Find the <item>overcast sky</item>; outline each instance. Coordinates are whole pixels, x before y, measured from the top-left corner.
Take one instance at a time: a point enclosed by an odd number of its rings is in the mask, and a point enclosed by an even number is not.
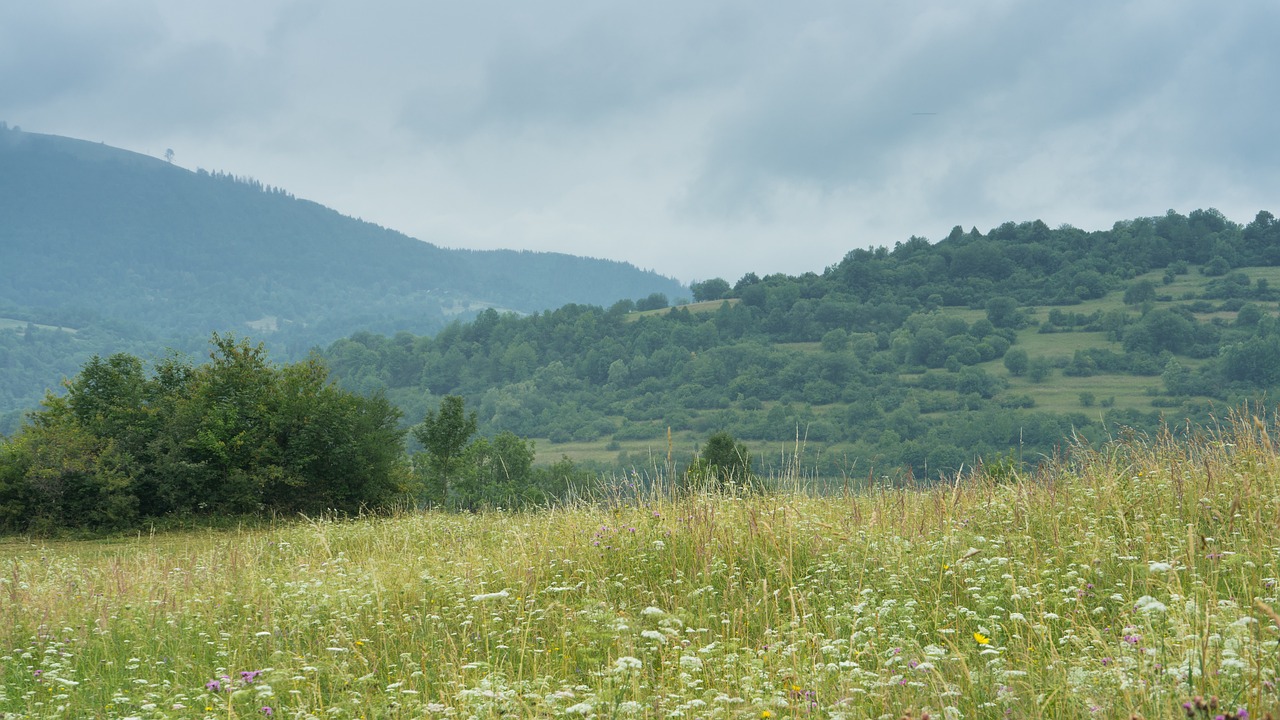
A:
[[[17,0],[0,3],[0,119],[24,129],[100,141],[159,157],[171,147],[177,164],[250,176],[347,213],[447,247],[551,250],[627,261],[684,280],[823,270],[856,246],[891,245],[916,234],[937,241],[956,225],[986,230],[1012,219],[1099,229],[1125,218],[1215,207],[1242,224],[1263,208],[1280,214],[1280,42],[1280,4],[1271,0],[1167,0],[1042,2],[1003,0],[756,2],[737,0],[688,2],[337,0]]]

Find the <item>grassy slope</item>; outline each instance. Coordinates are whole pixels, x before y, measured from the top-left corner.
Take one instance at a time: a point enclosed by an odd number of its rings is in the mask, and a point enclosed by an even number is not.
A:
[[[1055,368],[1045,382],[1034,383],[1025,377],[1012,377],[999,359],[975,366],[1009,382],[1005,395],[1029,395],[1036,405],[1028,410],[1009,410],[1014,414],[1029,412],[1081,412],[1092,417],[1105,410],[1097,402],[1114,398],[1114,408],[1134,408],[1147,413],[1153,410],[1151,390],[1163,390],[1160,376],[1145,377],[1123,374],[1100,373],[1091,377],[1067,377]],[[1050,307],[1036,307],[1028,313],[1037,324],[1020,330],[1015,347],[1025,349],[1030,357],[1069,360],[1077,349],[1104,348],[1123,354],[1121,343],[1109,341],[1104,333],[1084,332],[1038,333],[1038,324],[1047,320]],[[666,456],[667,448],[665,440],[620,441],[611,450],[605,447],[609,440],[553,444],[543,437],[537,440],[538,462],[551,462],[564,455],[576,461],[614,462],[620,451]],[[1171,299],[1151,303],[1153,309],[1185,304],[1187,294],[1199,295],[1210,280],[1193,267],[1188,274],[1177,276],[1171,285],[1162,284],[1163,270],[1154,271],[1133,280],[1149,280],[1156,284],[1158,295]],[[1089,315],[1096,311],[1124,310],[1137,320],[1141,309],[1122,304],[1123,288],[1097,299],[1061,309],[1065,312]],[[674,444],[678,457],[687,461],[705,434],[677,431]],[[1255,280],[1265,278],[1272,287],[1280,287],[1280,267],[1249,267],[1235,269]],[[985,311],[965,308],[944,308],[940,311],[971,323],[986,316]],[[802,352],[820,352],[820,343],[786,343],[781,347]],[[1234,320],[1235,312],[1197,314],[1197,320],[1206,321],[1216,318],[1228,323]],[[817,408],[819,414],[832,413],[839,419],[848,406],[838,403]],[[695,312],[715,311],[721,302],[717,301],[686,306]],[[1179,356],[1179,362],[1190,369],[1201,365],[1203,360]],[[843,446],[825,447],[820,443],[810,443],[811,451],[841,451]],[[1089,407],[1082,405],[1080,395],[1085,392],[1094,394],[1096,403]],[[752,442],[753,450],[768,453],[770,443]],[[1263,303],[1264,312],[1275,312],[1274,305]],[[669,310],[657,310],[639,314],[663,313]]]
[[[1158,438],[1078,455],[1074,465],[1023,478],[976,477],[930,490],[873,490],[828,500],[787,493],[739,498],[701,496],[678,501],[630,496],[622,485],[614,503],[517,515],[428,513],[350,522],[298,522],[260,531],[187,533],[98,542],[6,542],[0,584],[0,709],[8,717],[256,717],[268,706],[277,717],[669,717],[902,717],[927,711],[933,717],[1184,717],[1180,704],[1195,694],[1221,697],[1225,708],[1249,707],[1255,718],[1277,707],[1277,621],[1258,602],[1277,605],[1280,456],[1259,423],[1247,422],[1228,435],[1184,448]],[[207,690],[212,679],[235,692]],[[247,683],[239,673],[265,670]]]

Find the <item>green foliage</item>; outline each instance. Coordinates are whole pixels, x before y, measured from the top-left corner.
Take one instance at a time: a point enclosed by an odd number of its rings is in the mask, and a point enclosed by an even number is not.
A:
[[[700,459],[704,461],[711,474],[723,483],[749,484],[751,477],[751,454],[742,443],[726,432],[719,432],[706,439],[708,444],[703,446]]]
[[[1280,335],[1268,334],[1254,337],[1226,348],[1223,357],[1223,369],[1225,377],[1230,381],[1243,382],[1268,388],[1280,385]]]
[[[577,467],[566,458],[548,467],[534,468],[535,447],[533,442],[519,437],[510,431],[502,431],[492,438],[474,438],[477,425],[475,412],[466,413],[464,399],[458,396],[445,396],[436,411],[428,411],[423,422],[413,428],[413,435],[426,449],[416,457],[423,486],[422,499],[433,505],[455,510],[474,511],[484,508],[517,509],[544,504],[563,497],[571,485],[589,485],[595,476]]]
[[[648,296],[640,300],[636,301],[635,308],[638,311],[656,310],[666,308],[670,305],[667,296],[663,293],[653,293]]]
[[[1025,350],[1021,348],[1013,348],[1006,352],[1003,359],[1003,363],[1007,370],[1015,377],[1019,377],[1025,374],[1029,368],[1030,364],[1029,356]]]
[[[1027,377],[1034,383],[1041,383],[1047,380],[1052,371],[1052,364],[1048,359],[1042,356],[1039,356],[1029,361],[1027,369]]]
[[[825,333],[822,337],[821,346],[824,351],[832,353],[838,353],[847,349],[849,345],[849,337],[847,332],[841,328],[836,328]]]
[[[1127,305],[1140,305],[1143,303],[1156,300],[1156,289],[1155,284],[1150,281],[1143,279],[1135,282],[1129,285],[1125,290],[1123,297],[1123,302]]]
[[[728,296],[732,289],[728,282],[720,278],[713,278],[705,281],[691,283],[690,288],[693,295],[693,299],[700,302],[718,300]]]
[[[9,130],[0,135],[0,307],[0,413],[35,407],[47,388],[72,375],[91,357],[125,352],[144,357],[162,354],[167,347],[198,354],[211,331],[250,330],[278,357],[298,361],[311,349],[359,331],[435,333],[454,317],[468,318],[493,305],[528,313],[576,302],[609,304],[621,297],[684,293],[679,283],[625,263],[534,252],[449,250],[349,217],[249,179],[202,171],[191,172],[160,160],[93,143]],[[365,391],[395,386],[401,378],[369,378]]]
[[[989,299],[986,304],[986,316],[989,322],[996,328],[1014,328],[1021,327],[1026,321],[1025,314],[1020,311],[1017,299],[1006,296],[1000,296]]]
[[[476,412],[466,413],[464,400],[461,396],[451,395],[443,398],[437,410],[427,412],[422,422],[413,428],[412,433],[425,450],[427,473],[427,501],[437,504],[449,501],[455,489],[451,487],[458,469],[463,463],[463,459],[468,443],[477,430]],[[460,504],[470,507],[470,502]],[[475,494],[469,491],[468,496]]]
[[[133,481],[127,473],[126,464],[110,439],[96,436],[77,425],[60,402],[53,401],[47,413],[39,417],[16,439],[4,447],[0,459],[0,529],[47,533],[69,526],[113,530],[129,527],[136,521],[138,502]]]
[[[66,397],[51,396],[0,452],[0,529],[44,532],[67,526],[111,530],[134,526],[139,520],[173,515],[349,512],[385,506],[404,492],[399,411],[383,397],[359,397],[327,383],[327,371],[317,358],[280,368],[268,364],[263,346],[214,334],[209,362],[197,366],[175,355],[156,363],[150,372],[137,357],[121,354],[91,360],[68,384]]]
[[[1208,212],[1125,221],[1104,232],[1009,223],[986,233],[960,231],[933,245],[917,237],[892,249],[855,250],[821,274],[744,276],[717,308],[695,313],[682,308],[638,315],[631,300],[605,309],[577,304],[528,316],[485,311],[474,323],[453,325],[432,337],[360,335],[334,344],[327,353],[345,388],[382,387],[417,415],[424,397],[457,394],[477,411],[477,432],[489,438],[503,431],[578,445],[572,451],[588,454],[611,443],[632,451],[672,430],[687,440],[721,429],[750,442],[792,440],[798,429],[838,452],[823,456],[821,471],[838,475],[850,467],[910,467],[917,477],[932,477],[1024,441],[1028,452],[1050,457],[1066,434],[1100,440],[1110,429],[1095,412],[1084,416],[1075,400],[1080,390],[1118,396],[1105,421],[1156,430],[1162,416],[1144,391],[1155,387],[1170,355],[1195,368],[1179,386],[1204,399],[1244,398],[1258,394],[1269,377],[1233,356],[1229,376],[1227,347],[1268,335],[1275,321],[1257,286],[1239,271],[1211,281],[1176,274],[1226,252],[1242,263],[1267,260],[1266,243],[1246,243],[1243,236],[1270,238],[1274,224],[1256,222],[1243,230]],[[1157,298],[1143,315],[1120,302],[1124,289],[1149,280],[1168,267],[1179,284],[1169,294],[1192,295],[1193,305]],[[1251,303],[1267,309],[1234,322],[1204,314],[1242,310]],[[1007,260],[988,272],[969,272],[997,253]],[[1046,339],[1026,329],[1034,317],[1044,332],[1073,334]],[[1188,417],[1205,418],[1208,405],[1185,408]],[[1219,304],[1197,295],[1210,290],[1223,295]]]
[[[533,471],[534,445],[508,432],[502,432],[492,439],[478,438],[465,448],[460,459],[463,470],[448,499],[448,505],[456,509],[474,510],[483,507],[517,508],[542,502],[547,498],[535,484]]]
[[[1221,256],[1214,256],[1207,264],[1202,267],[1201,272],[1205,277],[1219,277],[1227,274],[1231,270],[1231,265],[1226,259]]]

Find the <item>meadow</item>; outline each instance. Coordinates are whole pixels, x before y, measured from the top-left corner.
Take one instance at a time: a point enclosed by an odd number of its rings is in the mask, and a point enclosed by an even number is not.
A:
[[[347,520],[304,518],[256,528],[154,533],[105,540],[0,540],[0,718],[425,718],[571,717],[592,718],[1115,718],[1262,717],[1280,707],[1279,695],[1280,457],[1269,422],[1239,418],[1186,444],[1164,437],[1129,437],[1109,447],[1082,448],[1031,475],[1001,465],[928,487],[868,486],[821,498],[797,483],[766,492],[666,493],[641,476],[617,477],[594,501],[521,513],[450,514],[432,511]]]

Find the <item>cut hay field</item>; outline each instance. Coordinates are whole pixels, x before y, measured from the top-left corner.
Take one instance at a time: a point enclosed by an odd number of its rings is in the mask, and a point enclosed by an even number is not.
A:
[[[972,476],[931,488],[875,488],[830,499],[795,492],[669,498],[622,489],[608,501],[520,514],[427,512],[347,521],[303,520],[255,530],[159,534],[98,541],[0,541],[0,715],[6,718],[485,718],[512,717],[644,718],[1175,718],[1195,696],[1218,699],[1212,716],[1247,708],[1254,719],[1277,709],[1280,549],[1280,456],[1264,424],[1251,420],[1186,447],[1162,438],[1139,438],[1095,451],[1076,449],[1073,460],[1034,476]]]

